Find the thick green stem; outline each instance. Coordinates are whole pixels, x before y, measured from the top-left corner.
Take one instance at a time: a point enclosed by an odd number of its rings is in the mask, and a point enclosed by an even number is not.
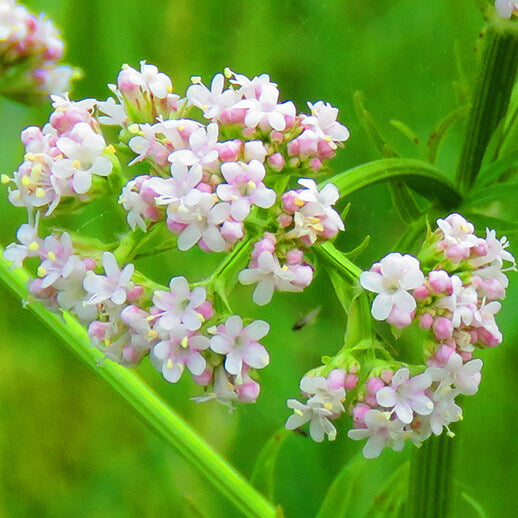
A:
[[[499,19],[495,14],[489,23],[486,35],[486,42],[478,78],[475,88],[473,102],[468,121],[466,134],[457,169],[456,182],[462,193],[469,191],[478,175],[483,158],[492,135],[507,111],[518,67],[518,22]]]
[[[276,512],[273,506],[263,497],[222,457],[207,443],[177,414],[159,397],[151,390],[135,372],[110,361],[101,362],[104,356],[92,346],[85,330],[75,318],[66,313],[61,317],[51,313],[40,304],[30,298],[27,287],[29,276],[24,269],[9,270],[9,263],[2,258],[3,251],[0,247],[0,280],[14,292],[21,300],[30,301],[24,306],[33,313],[66,343],[88,365],[130,404],[139,417],[190,463],[203,476],[238,508],[245,516],[254,518],[275,517]]]
[[[412,451],[408,495],[406,511],[406,518],[450,518],[454,516],[455,498],[455,483],[454,464],[455,440],[444,434],[438,437],[433,436],[426,440],[421,447]]]

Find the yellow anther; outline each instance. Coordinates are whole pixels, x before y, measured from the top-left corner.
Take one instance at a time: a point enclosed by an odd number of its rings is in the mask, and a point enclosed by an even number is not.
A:
[[[56,255],[51,251],[50,250],[47,254],[48,259],[52,260],[50,261],[55,261],[56,259]]]
[[[455,433],[450,430],[449,429],[447,433],[448,437],[453,438],[455,437]]]
[[[39,175],[42,171],[42,167],[41,164],[38,164],[34,165],[31,171],[31,174]]]
[[[180,125],[179,127],[178,125],[177,131],[180,132],[184,131],[185,130],[184,126]]]
[[[229,67],[225,67],[224,72],[224,76],[228,79],[230,79],[231,78],[233,74]]]
[[[332,140],[332,138],[330,136],[326,135],[327,136],[323,139],[327,142],[331,142]]]
[[[35,161],[37,158],[37,156],[35,154],[31,153],[26,153],[24,156],[25,160],[31,161]]]
[[[0,178],[1,178],[1,182],[2,184],[6,184],[10,182],[10,178],[6,174],[2,174]]]
[[[79,160],[75,160],[72,162],[72,166],[77,169],[81,168],[81,162]]]
[[[166,364],[167,368],[171,369],[173,367],[173,363],[171,359],[168,359],[167,363]]]
[[[47,273],[47,272],[44,267],[40,266],[39,266],[37,270],[37,275],[40,277],[44,277]]]
[[[116,151],[113,145],[111,144],[105,149],[109,152],[114,154],[115,152],[116,154]]]
[[[105,347],[109,347],[111,344],[111,340],[109,339],[105,339],[104,342]]]
[[[202,106],[202,110],[205,111],[207,110],[208,106],[207,104],[203,104]]]
[[[301,207],[305,205],[305,202],[304,201],[297,198],[295,198],[294,202],[297,206]]]
[[[138,133],[140,130],[140,128],[138,124],[135,123],[128,126],[128,130],[132,133]]]
[[[199,76],[192,76],[191,78],[191,82],[194,84],[200,84],[201,82],[201,77]]]
[[[327,402],[325,403],[324,404],[324,408],[328,410],[332,410],[332,404],[328,402]]]
[[[202,323],[206,322],[205,321],[205,319],[203,315],[199,313],[197,313],[197,316]]]
[[[173,91],[173,89],[171,85],[168,85],[167,87],[167,91],[168,93],[172,93]]]
[[[288,270],[288,266],[287,265],[283,265],[281,269],[284,271]]]
[[[27,186],[31,184],[31,179],[29,177],[25,176],[23,176],[21,180],[21,182],[23,186]]]
[[[188,338],[187,336],[183,338],[181,342],[181,346],[184,348],[187,348],[189,344],[188,343]]]
[[[42,198],[46,195],[45,194],[44,190],[40,187],[36,189],[35,194],[37,198]]]
[[[152,329],[148,331],[148,338],[153,339],[157,337],[158,335],[158,334],[154,329],[153,331]]]
[[[294,413],[300,416],[303,416],[303,412],[302,411],[298,409],[294,409]]]
[[[38,250],[39,249],[39,245],[35,240],[28,245],[28,249],[33,252]]]
[[[249,181],[247,184],[249,188],[254,189],[257,187],[256,183],[252,181]]]

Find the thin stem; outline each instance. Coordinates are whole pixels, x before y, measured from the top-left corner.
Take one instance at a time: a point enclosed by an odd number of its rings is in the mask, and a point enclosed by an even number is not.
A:
[[[454,459],[455,445],[453,439],[444,434],[438,437],[433,436],[425,441],[421,447],[413,450],[411,460],[408,499],[407,498],[406,518],[451,518],[454,514],[455,479],[454,472]]]
[[[472,106],[468,121],[465,138],[459,161],[456,177],[456,182],[462,193],[469,191],[478,175],[483,158],[492,135],[501,120],[506,115],[518,67],[518,24],[513,21],[501,20],[494,12],[486,34],[487,40],[483,55]]]
[[[331,243],[329,242],[314,247],[313,249],[318,256],[341,274],[347,277],[350,281],[355,282],[359,279],[362,270],[351,261]]]
[[[87,364],[127,401],[140,418],[156,432],[194,467],[215,487],[235,505],[245,516],[253,518],[276,517],[276,512],[273,506],[261,495],[222,457],[207,443],[177,414],[159,397],[152,391],[136,373],[111,361],[102,362],[103,355],[92,346],[85,330],[75,318],[66,313],[61,317],[51,313],[39,303],[31,299],[27,287],[29,276],[24,269],[9,270],[9,263],[2,258],[3,251],[0,246],[0,280],[14,292],[21,300],[30,301],[24,306],[33,313],[75,351],[83,361]]]

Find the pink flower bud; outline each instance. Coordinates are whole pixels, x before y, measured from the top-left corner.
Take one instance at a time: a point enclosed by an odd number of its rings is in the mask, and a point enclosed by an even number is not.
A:
[[[357,385],[359,380],[358,376],[355,374],[350,373],[346,375],[344,386],[345,390],[350,390],[355,389]]]
[[[127,298],[129,302],[133,303],[139,300],[144,294],[144,289],[143,287],[139,285],[135,285],[134,287],[127,292]]]
[[[304,253],[301,250],[297,249],[291,249],[286,255],[286,259],[287,263],[293,265],[302,263],[304,257]]]
[[[321,169],[322,165],[322,161],[320,159],[315,157],[316,158],[311,159],[309,163],[309,167],[314,171],[317,172]]]
[[[407,327],[412,323],[413,315],[415,315],[415,312],[411,313],[407,313],[397,308],[397,306],[393,306],[392,310],[386,320],[390,324],[391,324],[400,329]]]
[[[370,406],[364,403],[357,403],[352,410],[353,419],[355,428],[365,428],[364,419],[365,415],[371,408]]]
[[[391,383],[393,376],[393,371],[389,369],[386,369],[382,371],[381,375],[381,379],[387,384]]]
[[[453,331],[453,324],[451,320],[445,317],[436,317],[432,326],[435,338],[440,341],[448,339],[452,337]]]
[[[104,341],[108,335],[110,330],[110,324],[107,322],[93,321],[88,328],[88,336],[92,339],[94,339],[100,342]]]
[[[421,301],[426,299],[428,298],[430,294],[428,290],[425,285],[424,285],[417,288],[413,291],[413,296],[417,301]]]
[[[208,368],[206,368],[204,372],[200,375],[193,375],[192,378],[195,383],[202,386],[206,386],[210,384],[212,380],[212,369]]]
[[[275,153],[270,156],[269,156],[267,160],[267,164],[275,171],[281,171],[283,168],[285,164],[285,160],[281,153]]]
[[[296,212],[300,207],[300,203],[298,200],[298,193],[293,190],[286,192],[282,195],[281,199],[283,210],[290,214]]]
[[[343,369],[333,369],[327,377],[327,384],[328,390],[337,390],[343,387],[345,388],[345,382],[347,374]]]
[[[452,245],[447,248],[445,252],[446,256],[447,257],[455,262],[459,262],[464,259],[468,258],[470,253],[469,249],[461,247],[458,245]]]
[[[425,313],[420,316],[419,322],[419,326],[423,329],[427,330],[430,329],[434,321],[434,318],[429,313]]]
[[[291,225],[291,224],[293,220],[292,216],[288,215],[289,214],[282,213],[277,217],[277,221],[280,227],[282,228],[286,228]]]
[[[249,381],[240,385],[236,385],[236,391],[238,396],[238,400],[245,403],[251,403],[256,401],[260,393],[260,385],[256,382],[247,377]]]
[[[450,277],[446,271],[442,270],[434,270],[429,273],[428,279],[429,283],[431,292],[435,294],[444,294],[450,296],[453,292],[453,288],[452,281]]]
[[[207,300],[204,302],[196,308],[196,311],[201,314],[203,318],[204,318],[206,322],[208,320],[214,316],[214,311],[212,303]]]
[[[372,377],[367,380],[367,381],[365,385],[368,392],[374,395],[376,394],[378,390],[379,390],[385,386],[385,384],[381,378],[377,377]]]
[[[87,271],[90,271],[95,269],[97,265],[97,262],[92,258],[86,258],[82,261]]]

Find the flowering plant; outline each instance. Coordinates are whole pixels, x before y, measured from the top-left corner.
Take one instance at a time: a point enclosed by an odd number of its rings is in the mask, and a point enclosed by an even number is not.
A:
[[[489,227],[510,227],[499,205],[487,206],[507,188],[510,171],[508,151],[516,120],[510,96],[516,73],[516,60],[493,64],[504,41],[512,40],[511,56],[517,47],[512,6],[497,1],[491,12],[482,77],[474,95],[455,183],[434,166],[438,149],[452,116],[431,136],[425,159],[402,159],[383,139],[358,95],[355,100],[360,119],[382,157],[334,176],[329,162],[349,138],[349,130],[338,121],[338,110],[324,101],[309,102],[301,113],[292,101],[282,102],[278,86],[265,74],[250,78],[226,68],[207,85],[197,76],[183,94],[174,92],[171,78],[144,60],[137,69],[124,64],[107,100],[71,100],[68,94],[51,96],[53,111],[44,127],[28,126],[20,136],[25,149],[24,160],[12,176],[2,175],[12,205],[26,209],[27,221],[18,228],[17,241],[4,249],[1,276],[37,312],[70,341],[70,330],[89,337],[76,347],[84,357],[98,361],[97,369],[148,421],[199,466],[203,467],[249,516],[273,516],[271,505],[218,460],[217,456],[189,431],[126,369],[149,361],[167,383],[175,384],[188,376],[199,388],[191,399],[200,403],[215,400],[232,410],[238,404],[255,402],[261,394],[260,372],[270,364],[269,322],[237,313],[233,291],[239,286],[259,307],[269,304],[278,292],[303,292],[320,271],[328,274],[344,311],[345,338],[313,370],[297,372],[304,401],[288,399],[285,428],[307,429],[314,441],[333,440],[341,427],[352,440],[366,440],[361,451],[367,459],[378,457],[385,447],[400,452],[408,441],[419,447],[417,458],[438,444],[436,436],[454,437],[455,423],[462,419],[462,399],[477,392],[481,379],[481,350],[499,345],[503,338],[495,319],[508,288],[507,274],[516,268],[507,239]],[[377,183],[388,183],[396,210],[408,227],[391,252],[363,272],[354,262],[368,246],[368,238],[353,251],[339,245],[351,193]],[[194,263],[201,254],[220,254],[218,267],[193,279],[146,267],[146,259],[175,250]],[[99,208],[125,226],[108,241],[82,232],[71,219]],[[421,505],[410,490],[407,509]],[[20,281],[23,270],[29,273],[28,293]],[[426,477],[413,462],[413,481]],[[496,150],[489,159],[487,151],[491,136]],[[497,87],[486,76],[500,79]],[[482,196],[486,206],[476,205]]]

